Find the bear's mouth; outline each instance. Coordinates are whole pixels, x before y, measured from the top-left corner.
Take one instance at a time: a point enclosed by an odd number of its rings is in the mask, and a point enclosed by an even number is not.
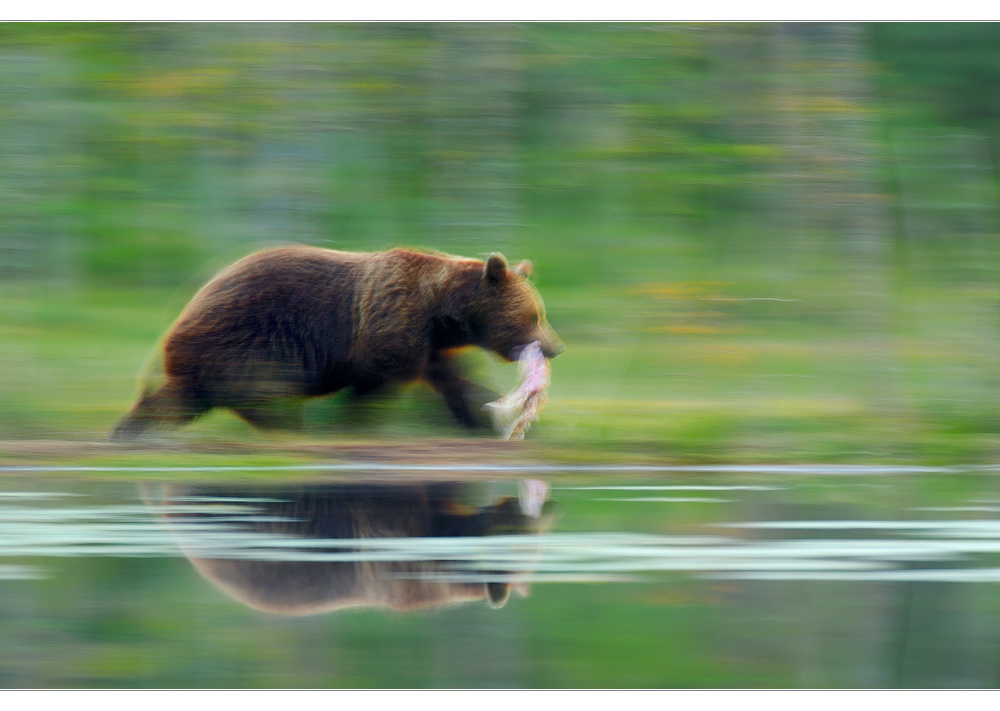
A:
[[[514,362],[519,361],[525,348],[535,342],[539,343],[543,355],[548,359],[554,358],[565,350],[565,344],[559,343],[554,346],[546,341],[537,339],[527,343],[512,347],[506,356],[509,361]]]

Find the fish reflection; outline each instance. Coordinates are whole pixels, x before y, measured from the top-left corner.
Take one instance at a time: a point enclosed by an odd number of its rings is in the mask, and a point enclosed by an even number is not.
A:
[[[513,590],[527,595],[525,563],[540,556],[540,534],[549,528],[554,504],[548,500],[549,486],[535,479],[521,483],[518,496],[498,497],[483,505],[469,503],[482,494],[475,485],[464,483],[329,485],[301,487],[291,490],[169,486],[157,495],[163,516],[195,568],[224,593],[255,609],[279,614],[305,615],[356,607],[379,607],[397,610],[413,610],[485,599],[494,609],[504,606]]]

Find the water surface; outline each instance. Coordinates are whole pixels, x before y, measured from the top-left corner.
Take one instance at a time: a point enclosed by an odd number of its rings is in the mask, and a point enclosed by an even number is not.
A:
[[[0,685],[19,687],[996,687],[1000,671],[1000,478],[990,469],[869,467],[587,468],[524,467],[464,481],[456,469],[329,465],[299,483],[270,485],[240,477],[240,470],[206,472],[204,484],[154,468],[134,473],[135,481],[101,478],[101,471],[13,471],[0,482]]]

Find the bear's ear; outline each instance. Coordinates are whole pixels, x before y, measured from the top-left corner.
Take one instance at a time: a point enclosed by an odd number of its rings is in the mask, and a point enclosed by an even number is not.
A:
[[[505,277],[508,270],[508,262],[502,254],[494,253],[488,259],[484,267],[484,277],[490,281],[498,282]]]
[[[532,272],[533,268],[531,262],[527,260],[523,260],[518,266],[515,270],[515,272],[524,277],[529,276]]]

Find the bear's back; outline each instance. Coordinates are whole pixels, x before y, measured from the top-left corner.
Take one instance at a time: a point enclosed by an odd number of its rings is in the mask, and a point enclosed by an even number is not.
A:
[[[346,359],[355,326],[356,287],[373,256],[309,247],[284,247],[252,254],[222,271],[197,293],[170,330],[164,345],[164,365],[167,375],[192,378],[202,383],[212,382],[223,388],[237,368],[243,371],[282,368],[306,387],[314,387],[330,364]],[[305,363],[307,372],[296,373]]]

